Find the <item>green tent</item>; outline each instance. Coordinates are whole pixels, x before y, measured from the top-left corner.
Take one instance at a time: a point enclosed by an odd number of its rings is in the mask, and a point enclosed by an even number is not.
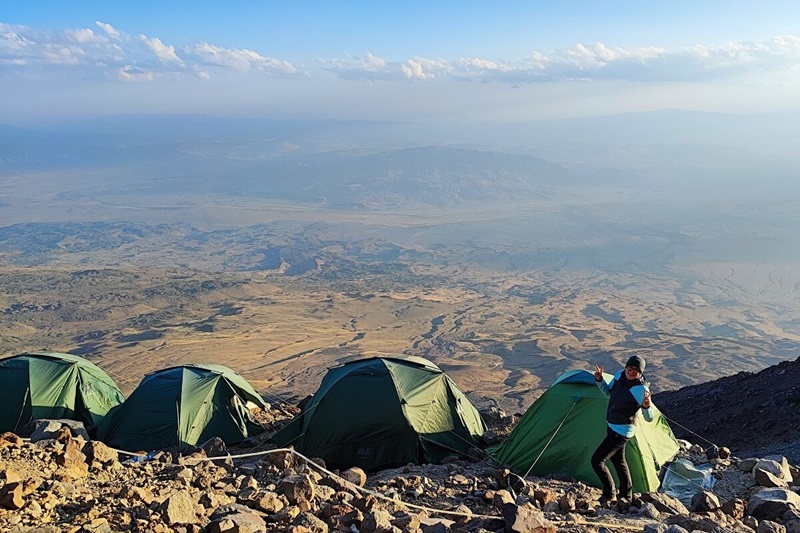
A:
[[[250,436],[260,433],[264,429],[251,417],[250,408],[258,406],[267,407],[262,398],[245,379],[225,366],[208,364],[191,364],[160,370],[147,375],[124,403],[110,412],[98,431],[98,437],[108,445],[130,451],[143,450],[153,450],[176,447],[182,449],[202,443],[213,437],[218,437],[229,444],[240,442]]]
[[[368,470],[409,463],[438,462],[448,455],[467,453],[486,429],[476,409],[450,378],[434,364],[420,357],[378,357],[357,360],[329,369],[318,390],[301,414],[272,438],[280,446],[292,445],[302,454],[323,459],[330,465],[340,467],[358,466]]]
[[[569,476],[597,487],[602,485],[590,465],[590,458],[606,434],[606,414],[608,399],[598,388],[591,372],[574,369],[561,375],[545,393],[535,401],[503,444],[489,451],[496,463],[509,465],[522,474],[529,472],[538,476],[560,474]],[[678,451],[679,447],[666,420],[654,405],[655,416],[652,422],[646,422],[640,412],[637,416],[637,430],[627,447],[626,457],[630,468],[634,492],[652,492],[659,488],[658,474],[661,466],[672,459]],[[604,373],[604,379],[609,383],[613,376]],[[617,482],[615,468],[609,467]]]
[[[0,411],[0,432],[17,431],[29,422],[36,419],[71,419],[80,421],[88,428],[96,427],[110,409],[122,403],[124,398],[114,381],[100,368],[86,359],[77,355],[49,352],[34,352],[21,354],[0,360],[0,388],[3,400],[3,407]]]

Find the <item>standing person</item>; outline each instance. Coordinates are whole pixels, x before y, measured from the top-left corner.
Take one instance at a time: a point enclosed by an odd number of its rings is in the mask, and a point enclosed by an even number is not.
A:
[[[594,377],[598,386],[610,399],[606,416],[607,426],[607,434],[594,453],[591,459],[591,465],[604,487],[601,501],[604,505],[614,505],[617,499],[630,499],[632,495],[632,482],[625,454],[627,442],[634,436],[636,428],[636,414],[641,408],[646,421],[651,421],[653,417],[649,389],[643,375],[646,363],[641,356],[633,356],[628,359],[624,369],[616,373],[608,385],[603,379],[603,366],[595,365]],[[614,481],[605,463],[610,459],[615,468],[620,482],[619,493],[615,493]]]

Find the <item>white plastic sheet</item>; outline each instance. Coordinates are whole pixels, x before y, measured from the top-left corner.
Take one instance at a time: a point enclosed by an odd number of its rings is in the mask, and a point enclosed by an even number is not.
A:
[[[659,490],[661,492],[678,499],[688,507],[690,505],[692,497],[701,489],[712,490],[716,478],[712,475],[713,469],[713,465],[709,464],[699,465],[695,465],[690,461],[686,459],[677,459],[668,466]]]

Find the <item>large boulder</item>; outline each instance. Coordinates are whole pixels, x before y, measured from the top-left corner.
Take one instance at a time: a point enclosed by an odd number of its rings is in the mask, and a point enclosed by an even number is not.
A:
[[[753,471],[756,482],[760,487],[775,487],[784,488],[788,487],[788,483],[780,477],[775,475],[769,471],[761,468],[755,468]]]
[[[784,481],[788,483],[792,481],[792,478],[788,462],[784,456],[767,456],[757,462],[753,469],[754,474],[759,470],[764,470]]]
[[[54,420],[44,419],[39,419],[33,421],[26,425],[22,432],[30,435],[31,442],[53,439],[61,432],[62,428],[67,428],[73,437],[81,437],[85,441],[91,440],[82,422],[66,419],[58,419]]]
[[[747,506],[747,514],[752,516],[760,520],[774,520],[782,518],[787,511],[800,509],[800,495],[784,488],[763,488],[752,495]]]

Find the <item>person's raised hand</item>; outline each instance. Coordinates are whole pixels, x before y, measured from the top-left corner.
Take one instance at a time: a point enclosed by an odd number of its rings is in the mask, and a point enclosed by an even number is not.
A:
[[[604,368],[602,365],[599,365],[595,364],[595,370],[593,374],[596,381],[601,381],[603,376]]]
[[[642,403],[642,407],[646,409],[650,408],[652,404],[651,401],[651,392],[647,389],[644,394],[644,398]]]

